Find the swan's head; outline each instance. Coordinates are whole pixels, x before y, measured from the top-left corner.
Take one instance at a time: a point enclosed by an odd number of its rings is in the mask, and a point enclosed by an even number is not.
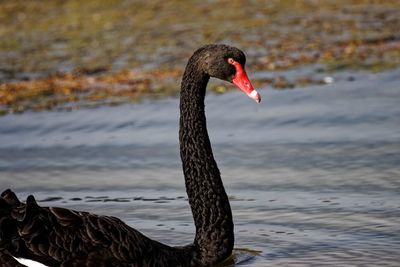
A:
[[[219,45],[208,45],[203,47],[198,50],[201,54],[202,63],[205,72],[210,76],[233,83],[242,91],[258,103],[261,101],[261,96],[253,87],[245,71],[245,66],[246,58],[243,52],[235,47],[217,44]]]

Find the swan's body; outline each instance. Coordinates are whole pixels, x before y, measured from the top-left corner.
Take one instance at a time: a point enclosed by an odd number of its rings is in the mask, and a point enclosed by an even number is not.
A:
[[[213,155],[207,131],[204,110],[205,89],[210,77],[215,77],[232,82],[259,103],[261,97],[253,89],[244,71],[245,57],[242,51],[235,48],[223,45],[209,45],[201,48],[195,52],[188,62],[181,85],[180,120],[179,136],[182,162],[187,192],[196,228],[196,234],[193,244],[181,247],[173,247],[162,244],[147,237],[114,217],[102,216],[59,208],[38,206],[33,196],[29,196],[25,203],[20,202],[11,190],[3,191],[0,200],[0,266],[19,266],[14,257],[34,260],[49,266],[208,266],[216,264],[230,256],[234,243],[234,235],[231,208],[221,180],[219,171]]]

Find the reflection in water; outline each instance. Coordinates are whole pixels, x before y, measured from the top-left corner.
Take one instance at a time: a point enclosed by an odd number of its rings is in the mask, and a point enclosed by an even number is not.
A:
[[[400,246],[400,166],[400,116],[398,80],[400,69],[380,74],[354,74],[355,82],[346,81],[344,73],[337,75],[335,84],[289,91],[262,90],[264,102],[256,106],[238,92],[215,96],[209,93],[206,103],[210,136],[227,191],[230,196],[235,221],[236,249],[233,258],[237,265],[256,266],[320,266],[321,262],[326,266],[397,266]],[[116,216],[153,238],[174,246],[192,242],[194,235],[194,227],[184,188],[177,141],[178,102],[175,98],[135,105],[68,112],[28,113],[21,116],[11,115],[0,118],[0,189],[11,187],[22,197],[34,193],[44,206],[54,205]]]

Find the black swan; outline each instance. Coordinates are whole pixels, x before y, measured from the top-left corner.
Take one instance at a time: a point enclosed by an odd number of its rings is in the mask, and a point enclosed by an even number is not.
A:
[[[26,203],[22,203],[10,189],[3,191],[0,200],[0,266],[22,266],[14,258],[25,258],[40,262],[49,266],[211,266],[222,262],[231,255],[234,243],[234,230],[230,205],[220,177],[220,172],[214,159],[207,131],[204,104],[206,87],[210,77],[214,77],[231,82],[257,102],[261,100],[260,96],[253,88],[244,69],[245,57],[243,52],[231,46],[214,44],[204,46],[197,50],[188,61],[181,84],[180,105],[180,128],[179,133],[180,151],[187,192],[196,228],[196,232],[193,244],[180,247],[172,247],[150,239],[116,218],[54,207],[40,207],[33,196],[28,196]]]

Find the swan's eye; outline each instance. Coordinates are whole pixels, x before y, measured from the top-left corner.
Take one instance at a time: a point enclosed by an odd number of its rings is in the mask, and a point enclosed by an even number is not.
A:
[[[231,58],[228,58],[228,63],[232,65],[236,64],[235,63],[235,60]]]

